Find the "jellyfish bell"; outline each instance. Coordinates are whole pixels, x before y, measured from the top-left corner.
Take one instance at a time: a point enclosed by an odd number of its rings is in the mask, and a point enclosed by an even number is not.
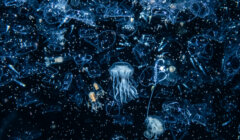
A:
[[[138,94],[136,88],[133,86],[132,79],[133,81],[132,77],[134,70],[132,66],[129,63],[125,62],[116,62],[109,68],[109,72],[112,78],[113,82],[112,89],[113,87],[113,94],[114,100],[121,103],[125,103],[138,97]]]
[[[110,67],[109,71],[111,75],[119,75],[121,77],[132,76],[132,75],[134,71],[133,67],[128,63],[126,62],[117,62],[115,63]]]

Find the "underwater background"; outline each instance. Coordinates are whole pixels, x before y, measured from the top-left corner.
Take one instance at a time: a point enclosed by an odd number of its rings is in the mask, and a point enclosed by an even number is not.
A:
[[[139,140],[146,139],[183,140],[196,139],[233,140],[240,139],[239,111],[240,83],[240,11],[239,0],[109,0],[0,0],[0,140],[57,140],[61,139],[100,140]]]

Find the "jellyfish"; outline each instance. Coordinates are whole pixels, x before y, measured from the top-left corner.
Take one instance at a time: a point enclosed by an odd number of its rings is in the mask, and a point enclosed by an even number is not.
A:
[[[132,66],[129,63],[125,62],[116,62],[109,68],[109,72],[112,78],[113,82],[112,86],[113,88],[113,96],[114,100],[121,103],[122,104],[134,99],[138,97],[138,94],[136,89],[133,84],[133,79],[131,78],[133,74],[134,70]]]
[[[159,135],[160,136],[163,133],[165,129],[164,130],[164,126],[161,120],[156,116],[150,116],[146,118],[145,122],[147,126],[147,130],[144,132],[144,136],[148,139],[152,139],[154,136],[154,139],[157,139]]]

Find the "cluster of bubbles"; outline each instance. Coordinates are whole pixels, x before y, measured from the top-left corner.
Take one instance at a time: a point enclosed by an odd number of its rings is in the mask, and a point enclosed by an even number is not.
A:
[[[204,139],[204,136],[196,136],[191,130],[195,126],[200,126],[203,135],[208,134],[205,138],[210,138],[236,139],[239,111],[238,107],[240,86],[239,76],[240,66],[240,34],[239,1],[221,2],[214,0],[125,0],[121,1],[89,0],[85,1],[79,0],[1,0],[0,5],[0,83],[1,106],[5,117],[0,128],[0,138],[21,139],[43,139],[51,134],[45,135],[46,131],[39,125],[26,125],[15,130],[10,130],[21,113],[33,116],[49,116],[57,114],[64,114],[63,118],[67,120],[71,117],[75,121],[82,118],[84,122],[78,121],[79,125],[97,122],[89,119],[89,116],[105,118],[96,124],[100,129],[95,128],[99,133],[90,138],[85,130],[81,130],[81,139],[104,139],[106,135],[101,130],[110,124],[121,128],[125,126],[131,127],[134,134],[121,134],[113,130],[113,135],[106,137],[114,140],[139,138],[156,139],[171,137],[175,139],[192,138]],[[65,134],[55,131],[56,121],[51,121],[50,130],[59,137],[71,137],[76,134],[74,128],[70,128]],[[20,122],[25,119],[20,117]],[[229,130],[235,133],[229,134]],[[35,114],[32,108],[36,109]],[[229,129],[225,131],[227,125]]]

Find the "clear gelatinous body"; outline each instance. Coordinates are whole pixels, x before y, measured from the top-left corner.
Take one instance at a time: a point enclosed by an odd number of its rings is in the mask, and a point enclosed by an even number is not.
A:
[[[125,62],[116,62],[110,67],[109,72],[112,77],[113,83],[113,96],[116,101],[122,103],[126,103],[129,101],[138,97],[138,94],[136,89],[132,83],[132,81],[131,77],[133,74],[134,70],[132,66],[129,63]]]
[[[147,126],[147,130],[144,132],[144,136],[148,139],[152,139],[154,136],[154,139],[158,139],[156,138],[161,135],[164,131],[164,125],[161,120],[157,117],[153,116],[150,116],[146,118],[145,122]]]

